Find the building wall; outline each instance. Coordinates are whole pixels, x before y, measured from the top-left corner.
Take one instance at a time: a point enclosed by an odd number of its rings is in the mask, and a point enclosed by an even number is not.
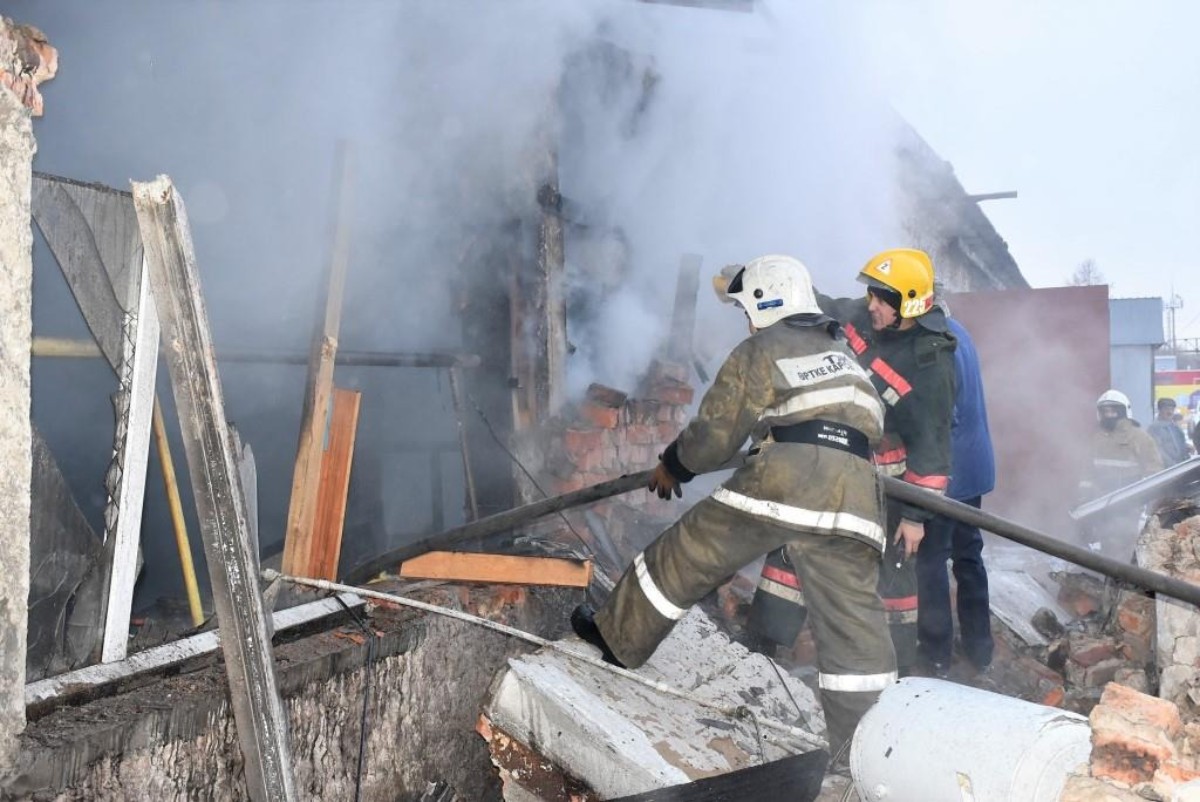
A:
[[[1153,366],[1155,347],[1147,345],[1112,345],[1110,349],[1110,364],[1111,386],[1127,395],[1131,402],[1133,418],[1144,424],[1149,423],[1154,417]]]
[[[31,198],[32,159],[35,148],[29,111],[12,91],[0,87],[0,266],[0,396],[0,561],[7,577],[0,585],[0,778],[7,774],[15,747],[14,739],[24,726],[25,644],[27,627],[26,610],[29,588],[30,506],[31,481],[30,374],[32,265]]]

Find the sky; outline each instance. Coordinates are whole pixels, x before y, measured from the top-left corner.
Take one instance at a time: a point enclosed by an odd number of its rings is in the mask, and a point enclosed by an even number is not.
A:
[[[1008,244],[1024,275],[1034,287],[1062,285],[1081,261],[1092,259],[1111,287],[1111,297],[1179,296],[1184,304],[1176,313],[1177,338],[1200,337],[1200,267],[1194,234],[1200,215],[1200,53],[1193,36],[1200,25],[1200,4],[1186,1],[1060,0],[1051,3],[1020,0],[987,3],[956,0],[872,1],[859,7],[865,55],[883,93],[953,168],[969,193],[1017,190],[1018,199],[987,201],[981,206]]]

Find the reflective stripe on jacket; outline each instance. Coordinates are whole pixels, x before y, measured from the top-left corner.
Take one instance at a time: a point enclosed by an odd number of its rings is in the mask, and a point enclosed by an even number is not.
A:
[[[669,468],[697,474],[717,468],[733,457],[751,436],[757,452],[712,494],[712,500],[742,512],[799,531],[846,535],[882,548],[883,536],[875,473],[869,461],[834,448],[803,443],[775,443],[769,429],[818,419],[858,429],[874,448],[882,434],[884,407],[866,374],[849,350],[836,322],[823,316],[796,316],[759,331],[738,345],[718,371],[696,414],[663,457]]]

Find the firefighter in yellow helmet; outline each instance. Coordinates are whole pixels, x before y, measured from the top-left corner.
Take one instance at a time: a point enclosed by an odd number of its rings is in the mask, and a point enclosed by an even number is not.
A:
[[[717,373],[693,420],[664,452],[649,487],[667,499],[695,475],[724,465],[751,438],[751,457],[708,497],[696,504],[636,557],[598,613],[583,605],[571,615],[575,632],[599,648],[608,661],[634,669],[644,663],[689,608],[740,568],[774,549],[784,547],[806,584],[819,656],[819,684],[833,753],[849,740],[859,719],[883,688],[896,680],[894,656],[876,586],[884,538],[881,503],[869,454],[883,432],[883,404],[846,342],[840,326],[818,308],[806,268],[795,258],[771,255],[759,258],[725,276],[718,286],[719,294],[743,307],[753,332],[733,350]]]
[[[933,265],[927,253],[913,249],[890,249],[870,258],[857,277],[866,285],[866,298],[835,299],[818,295],[820,307],[843,323],[850,347],[886,405],[884,436],[872,455],[879,472],[943,494],[949,483],[951,452],[950,434],[955,393],[954,338],[948,331],[945,314],[935,303]],[[914,557],[924,536],[924,524],[933,515],[916,506],[888,500],[885,530],[888,534],[879,583],[901,675],[912,671],[917,661],[917,582]],[[751,613],[749,627],[769,642],[791,643],[805,618],[797,606],[805,604],[809,588],[802,583],[788,589],[788,572],[778,570],[779,554],[768,560]]]

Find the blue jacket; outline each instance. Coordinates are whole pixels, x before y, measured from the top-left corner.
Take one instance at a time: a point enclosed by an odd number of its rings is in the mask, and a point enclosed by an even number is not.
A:
[[[946,495],[953,499],[962,500],[984,495],[994,489],[995,483],[994,453],[989,431],[983,386],[977,352],[967,331],[956,319],[948,318],[949,331],[955,336],[958,344],[954,354],[957,384],[951,435],[952,443],[952,458],[951,479]]]

